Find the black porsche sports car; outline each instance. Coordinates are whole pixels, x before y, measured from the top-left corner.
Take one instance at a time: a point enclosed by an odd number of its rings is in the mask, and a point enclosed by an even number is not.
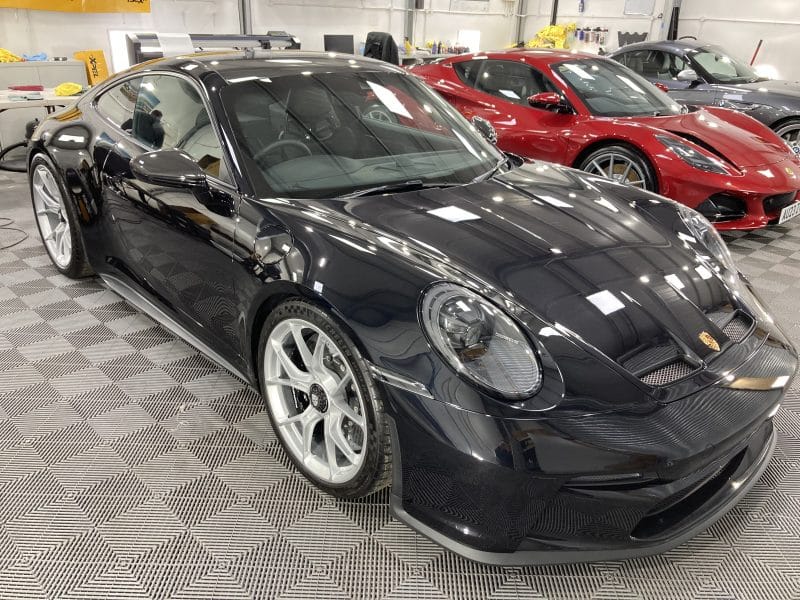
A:
[[[394,515],[444,546],[475,560],[507,564],[621,558],[661,551],[684,541],[720,517],[753,485],[768,463],[776,441],[772,421],[796,368],[796,352],[734,265],[720,236],[699,213],[654,194],[572,169],[502,155],[425,84],[392,65],[354,57],[288,52],[192,56],[152,62],[116,76],[41,124],[30,144],[29,169],[32,198],[44,244],[58,269],[71,278],[96,274],[112,289],[261,391],[277,435],[297,468],[319,487],[339,497],[358,497],[390,484]]]

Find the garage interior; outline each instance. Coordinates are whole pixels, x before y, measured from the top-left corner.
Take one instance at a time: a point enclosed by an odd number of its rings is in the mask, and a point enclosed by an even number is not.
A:
[[[290,463],[272,429],[260,394],[92,278],[75,281],[60,274],[52,265],[36,227],[26,174],[0,170],[0,569],[0,599],[77,598],[492,599],[763,599],[800,599],[800,383],[795,379],[774,419],[779,442],[768,468],[748,494],[724,517],[693,539],[663,554],[622,561],[512,567],[482,565],[449,552],[390,516],[388,489],[361,500],[338,500],[313,487]],[[352,36],[356,53],[370,31],[389,31],[403,51],[408,36],[415,56],[427,56],[429,43],[481,51],[509,48],[553,23],[600,29],[605,43],[583,43],[583,52],[614,51],[622,34],[638,33],[650,40],[667,39],[670,30],[724,47],[767,77],[795,81],[800,75],[795,55],[800,23],[800,7],[790,1],[764,3],[712,0],[560,0],[264,0],[150,0],[148,12],[62,12],[21,7],[25,1],[0,0],[0,46],[16,55],[45,54],[70,60],[43,63],[36,76],[45,88],[87,77],[74,52],[101,49],[112,75],[131,65],[127,34],[174,34],[185,45],[185,34],[218,36],[245,35],[295,39],[304,50],[327,50],[324,36]],[[738,266],[758,290],[792,342],[800,345],[800,224],[799,220],[752,231],[727,231],[723,236]],[[48,116],[41,106],[0,111],[0,149],[22,141],[28,120]],[[19,82],[15,69],[24,63],[0,64],[2,87]],[[163,35],[159,53],[170,44]]]

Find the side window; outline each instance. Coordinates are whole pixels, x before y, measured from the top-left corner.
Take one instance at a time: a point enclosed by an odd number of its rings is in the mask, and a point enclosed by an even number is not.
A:
[[[638,50],[624,53],[616,58],[620,62],[637,73],[642,74],[644,73],[644,64],[652,51],[646,50]]]
[[[191,155],[209,175],[222,179],[227,180],[220,142],[212,125],[210,117],[199,94],[192,84],[181,78],[169,75],[148,75],[143,78],[133,116],[132,133],[139,141],[155,149],[180,149]]]
[[[681,57],[672,53],[659,50],[649,51],[649,55],[643,66],[642,74],[646,77],[653,79],[664,80],[672,80],[676,79],[679,72],[687,67],[686,61]]]
[[[554,91],[552,87],[542,74],[523,63],[507,61],[487,60],[481,72],[476,85],[476,89],[514,103],[527,105],[527,98],[537,93],[545,91]]]
[[[475,87],[480,69],[481,64],[486,61],[480,60],[470,60],[453,63],[453,67],[458,77],[467,85],[471,87]]]
[[[117,126],[124,130],[131,131],[133,114],[142,77],[136,78],[129,79],[120,84],[115,86],[101,94],[96,103],[97,110],[104,116]]]

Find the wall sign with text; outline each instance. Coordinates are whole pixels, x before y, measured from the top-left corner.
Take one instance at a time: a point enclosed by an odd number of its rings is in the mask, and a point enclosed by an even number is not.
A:
[[[68,12],[102,13],[107,12],[131,12],[150,13],[150,0],[0,0],[0,8],[11,8]]]

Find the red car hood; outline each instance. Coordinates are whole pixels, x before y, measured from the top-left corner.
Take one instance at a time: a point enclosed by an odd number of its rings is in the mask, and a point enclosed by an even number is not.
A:
[[[687,139],[716,154],[739,169],[773,164],[788,159],[787,147],[772,131],[765,127],[756,128],[762,132],[754,132],[732,124],[706,110],[701,109],[686,114],[652,117],[636,117],[636,121],[658,129],[665,130],[678,136]]]

